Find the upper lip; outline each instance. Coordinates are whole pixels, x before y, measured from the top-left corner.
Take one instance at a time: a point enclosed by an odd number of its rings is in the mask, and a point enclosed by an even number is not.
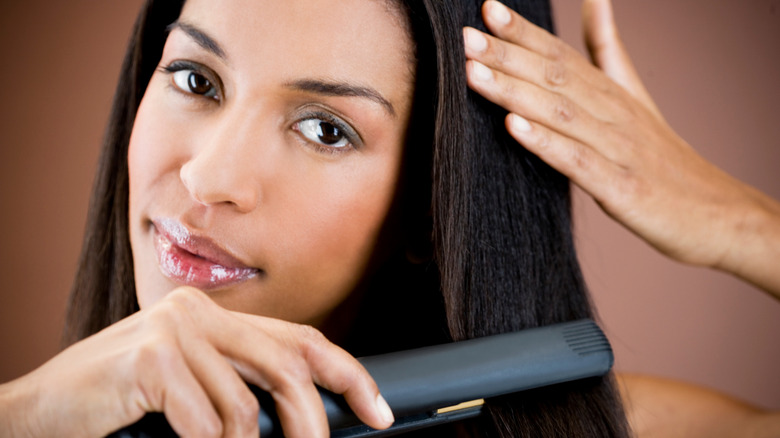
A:
[[[173,244],[184,250],[215,264],[228,268],[245,269],[252,269],[227,250],[223,248],[212,239],[208,237],[194,233],[181,223],[173,219],[167,218],[156,218],[151,221],[159,233],[160,233]]]

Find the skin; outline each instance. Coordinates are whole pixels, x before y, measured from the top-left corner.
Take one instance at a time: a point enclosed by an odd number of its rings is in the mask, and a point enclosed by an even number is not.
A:
[[[381,223],[388,210],[401,152],[374,146],[348,156],[322,157],[297,136],[293,118],[285,118],[284,101],[304,102],[315,97],[278,89],[285,68],[341,46],[323,36],[352,39],[349,25],[382,16],[359,30],[362,41],[383,59],[358,65],[330,62],[313,73],[362,74],[392,103],[400,120],[408,116],[408,102],[392,95],[398,84],[410,84],[404,74],[393,87],[384,88],[382,80],[408,70],[408,64],[382,65],[380,71],[364,71],[389,60],[392,48],[376,49],[376,44],[408,45],[397,18],[376,2],[336,0],[324,11],[296,8],[300,2],[220,2],[218,15],[207,10],[214,5],[202,0],[190,0],[184,17],[217,38],[231,62],[223,63],[190,41],[172,41],[164,56],[188,56],[217,72],[225,88],[218,103],[177,95],[169,75],[156,74],[142,108],[131,148],[131,229],[142,311],[84,341],[79,342],[25,377],[0,386],[0,428],[14,436],[100,436],[140,418],[146,411],[164,411],[175,429],[184,436],[256,436],[257,405],[242,380],[257,384],[274,395],[287,436],[324,436],[328,432],[313,382],[343,394],[361,419],[375,427],[389,426],[375,385],[356,361],[311,327],[264,316],[292,314],[295,321],[317,324],[347,295],[360,276]],[[636,75],[616,33],[607,1],[587,0],[584,7],[587,35],[596,67],[556,39],[491,1],[484,4],[485,20],[493,36],[466,31],[469,81],[474,89],[508,109],[507,128],[518,141],[590,192],[608,213],[662,251],[680,260],[724,269],[776,293],[780,282],[767,263],[777,259],[778,204],[716,169],[701,158],[669,129]],[[638,436],[778,436],[780,419],[704,389],[654,378],[621,376],[621,389],[631,423]],[[246,265],[261,268],[268,275],[206,292],[172,283],[155,265],[151,219],[162,214],[216,241]],[[368,131],[364,138],[386,139],[404,130],[387,119],[380,128],[368,129],[374,103],[316,95],[318,101]],[[280,24],[262,62],[251,63],[233,37],[260,30],[249,19],[273,11],[274,20],[263,20],[264,30]],[[293,27],[283,17],[312,18],[311,26],[327,24],[304,44],[286,46],[282,35]],[[328,241],[345,225],[363,237],[342,243],[351,250],[346,255]],[[320,257],[299,266],[286,252],[305,257],[307,244]],[[341,195],[315,209],[302,209],[301,202],[317,203],[337,190]],[[354,207],[347,216],[334,216],[323,210],[333,205]],[[283,221],[291,225],[290,241],[275,241]],[[340,173],[373,185],[347,184],[332,175]],[[296,58],[289,50],[305,50],[321,42],[325,46]],[[279,201],[299,214],[287,216],[278,209]],[[307,285],[318,294],[292,296]],[[267,50],[257,34],[251,49]],[[284,180],[277,166],[298,177]],[[687,213],[683,219],[673,214],[684,204]],[[380,34],[375,41],[365,35],[366,30]],[[304,25],[291,38],[303,38]],[[384,153],[382,166],[371,160]],[[256,316],[228,309],[248,309]],[[359,196],[356,186],[372,196]],[[337,49],[322,58],[339,56]],[[721,221],[703,220],[715,214]]]
[[[492,35],[465,28],[470,86],[511,113],[506,118],[506,128],[518,142],[564,174],[595,198],[605,212],[663,253],[681,262],[714,268],[736,275],[780,299],[780,272],[776,268],[780,255],[780,203],[728,175],[704,159],[669,127],[639,78],[619,38],[608,0],[587,0],[582,4],[586,39],[595,66],[566,44],[493,1],[484,3],[485,20]]]
[[[315,327],[350,294],[365,272],[395,195],[413,91],[412,44],[399,16],[382,2],[335,0],[329,2],[233,0],[189,0],[166,44],[162,58],[139,108],[130,143],[130,228],[140,312],[69,348],[27,376],[0,387],[0,428],[16,436],[101,436],[138,420],[148,411],[162,411],[180,436],[257,436],[257,402],[243,381],[252,382],[273,395],[286,437],[328,436],[327,422],[315,384],[342,394],[361,420],[376,428],[387,428],[394,419],[372,379],[354,358],[330,342]],[[176,221],[191,233],[208,239],[243,265],[263,271],[240,282],[196,289],[163,273],[156,254],[154,218]],[[312,109],[344,121],[358,135],[340,149],[320,144],[301,122],[312,119]],[[301,86],[302,81],[326,81],[371,89],[374,97],[354,92],[338,96]],[[204,76],[217,88],[188,86],[192,71],[173,73],[164,69],[185,59],[201,85]],[[209,48],[193,29],[205,34],[221,48]]]
[[[620,390],[635,436],[644,438],[724,437],[776,437],[780,431],[780,413],[765,412],[747,404],[711,390],[682,382],[642,375],[620,375],[618,381]]]
[[[224,5],[206,1],[187,2],[179,20],[210,35],[225,50],[222,58],[202,47],[179,26],[171,32],[162,55],[161,67],[186,60],[204,65],[203,72],[216,86],[213,98],[194,94],[183,80],[185,90],[176,84],[177,75],[199,74],[192,70],[172,74],[157,69],[140,106],[130,143],[130,227],[139,305],[147,309],[180,284],[162,273],[154,250],[154,218],[172,218],[194,233],[211,238],[248,267],[261,269],[263,273],[238,284],[209,290],[209,295],[224,308],[316,325],[355,288],[376,245],[380,228],[389,212],[398,179],[413,86],[408,57],[412,44],[383,5],[365,5],[360,1],[349,2],[350,9],[299,2],[232,2],[226,12]],[[329,113],[349,123],[359,136],[354,145],[335,148],[321,145],[302,134],[299,121],[313,119],[312,111]],[[370,98],[323,95],[286,85],[306,80],[324,80],[372,87],[393,106],[392,110]],[[366,32],[359,23],[380,22],[375,31]],[[353,42],[354,34],[361,33],[360,44]]]
[[[668,126],[640,80],[618,36],[609,0],[585,0],[582,7],[586,39],[594,65],[565,43],[494,1],[490,0],[483,4],[483,15],[491,35],[469,28],[464,29],[469,86],[509,111],[505,126],[516,140],[587,191],[609,215],[662,252],[679,261],[715,268],[735,275],[758,286],[780,298],[780,272],[776,268],[780,255],[780,203],[726,174],[702,158]],[[715,392],[683,383],[642,376],[621,376],[622,393],[631,425],[638,437],[703,436],[767,437],[780,435],[780,414],[764,412]]]

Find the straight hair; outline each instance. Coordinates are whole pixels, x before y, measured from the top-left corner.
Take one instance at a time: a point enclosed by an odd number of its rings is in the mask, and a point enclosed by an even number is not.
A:
[[[373,278],[346,346],[353,354],[394,350],[448,340],[462,340],[594,316],[578,263],[572,237],[569,181],[526,150],[507,134],[502,121],[507,112],[467,89],[462,31],[464,24],[482,29],[481,0],[404,0],[399,3],[405,13],[415,43],[416,86],[399,195],[406,238],[418,252],[429,253],[429,261],[412,263],[394,256]],[[184,0],[147,0],[137,20],[124,61],[93,190],[80,260],[68,307],[64,339],[67,345],[89,336],[138,310],[128,229],[128,145],[137,108],[162,53],[168,25],[177,19]],[[460,431],[472,436],[621,437],[630,435],[612,374],[602,378],[594,378],[487,400],[488,414],[463,426]],[[504,2],[534,23],[552,31],[550,4],[545,0],[514,0]],[[453,428],[442,428],[438,433],[454,433]]]
[[[485,31],[479,0],[448,2],[426,0],[438,61],[438,93],[435,127],[433,179],[434,251],[439,270],[450,332],[455,341],[585,318],[593,318],[594,314],[579,266],[573,241],[569,181],[521,146],[509,135],[503,124],[507,112],[467,88],[462,28],[465,24]],[[617,437],[630,435],[612,374],[605,377],[589,379],[521,393],[487,401],[490,415],[476,422],[471,429],[475,435],[508,437],[529,436],[561,437],[580,436]],[[553,32],[550,3],[545,0],[511,0],[503,2],[532,22]]]

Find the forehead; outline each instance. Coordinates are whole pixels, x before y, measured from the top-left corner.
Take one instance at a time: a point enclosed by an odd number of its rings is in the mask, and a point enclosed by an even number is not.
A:
[[[313,76],[362,82],[370,82],[393,99],[403,84],[410,85],[413,79],[412,43],[399,9],[387,0],[187,0],[179,20],[193,24],[213,37],[225,51],[226,63],[238,70],[272,72],[283,80],[293,80],[301,76]]]

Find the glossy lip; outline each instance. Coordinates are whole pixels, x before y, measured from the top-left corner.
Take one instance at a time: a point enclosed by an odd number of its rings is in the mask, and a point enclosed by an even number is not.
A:
[[[153,219],[156,255],[157,253],[159,269],[167,277],[177,283],[195,287],[206,290],[219,288],[248,280],[255,277],[260,273],[260,269],[248,267],[221,247],[208,237],[196,235],[176,220],[165,218]]]

